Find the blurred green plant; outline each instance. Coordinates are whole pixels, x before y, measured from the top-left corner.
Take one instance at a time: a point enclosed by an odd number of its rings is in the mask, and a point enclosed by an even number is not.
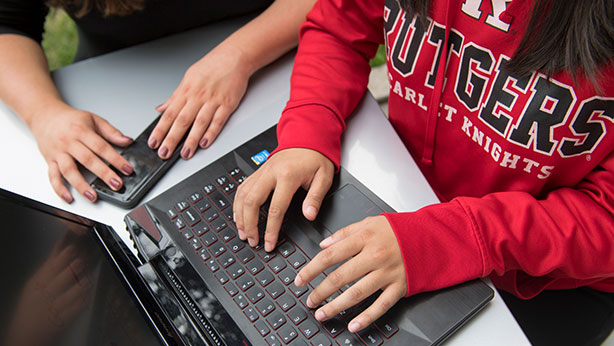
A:
[[[42,46],[48,61],[49,67],[51,71],[69,64],[73,62],[76,53],[78,41],[76,26],[73,20],[67,15],[65,11],[58,9],[51,9],[46,18],[43,36]]]
[[[373,67],[379,66],[385,64],[386,62],[385,50],[384,45],[380,45],[377,52],[375,56],[370,62],[370,66]]]

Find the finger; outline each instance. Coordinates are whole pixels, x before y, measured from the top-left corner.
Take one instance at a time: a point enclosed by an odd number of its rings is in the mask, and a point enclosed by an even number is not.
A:
[[[71,287],[79,282],[79,277],[85,269],[85,264],[81,259],[77,258],[70,263],[64,265],[61,272],[56,276],[51,279],[46,287],[49,294],[55,297],[59,297],[60,296]]]
[[[68,189],[65,185],[57,163],[55,161],[48,164],[48,174],[50,182],[56,194],[62,198],[62,199],[68,203],[72,203],[73,199],[72,195]]]
[[[252,184],[244,196],[243,201],[243,208],[242,212],[243,222],[243,230],[252,247],[258,245],[258,227],[260,208],[267,199],[273,189],[275,188],[276,180],[267,174],[261,174],[257,182]]]
[[[303,286],[312,280],[326,269],[347,259],[359,253],[362,249],[362,243],[355,237],[336,244],[321,251],[304,267],[297,274],[294,282],[296,286]]]
[[[122,134],[118,129],[113,126],[106,120],[97,116],[93,117],[96,128],[99,134],[108,141],[116,145],[121,146],[126,146],[132,143],[133,139],[129,137]]]
[[[72,146],[69,150],[70,154],[87,169],[101,179],[112,189],[116,191],[120,189],[122,185],[122,180],[113,170],[87,147],[83,143],[79,143]],[[108,146],[108,144],[100,139],[104,144]],[[109,146],[109,150],[115,151]],[[100,147],[95,149],[100,150]]]
[[[87,133],[81,142],[95,155],[103,159],[125,175],[129,175],[133,173],[133,166],[122,156],[107,142],[99,136],[93,133]],[[106,179],[102,179],[109,183],[113,179],[117,180],[121,186],[121,178],[110,169],[107,165],[103,163],[106,168],[98,172],[91,171],[99,177],[98,173],[108,175]],[[118,184],[114,183],[116,185],[108,185],[113,188]]]
[[[155,110],[160,113],[164,112],[167,109],[170,102],[171,98],[169,98],[163,103],[155,107]]]
[[[217,137],[221,131],[231,114],[233,110],[229,108],[222,105],[223,106],[218,107],[205,133],[202,137],[200,144],[201,148],[206,148],[212,144]]]
[[[330,172],[326,172],[325,168],[319,168],[316,172],[303,202],[303,213],[306,218],[311,221],[315,220],[321,206],[323,200],[332,183]]]
[[[198,111],[198,113],[195,118],[189,133],[184,143],[181,153],[182,158],[187,159],[191,158],[195,152],[198,145],[205,132],[211,121],[212,115],[215,110],[210,104],[204,104]]]
[[[90,186],[83,177],[79,171],[73,159],[67,155],[63,155],[58,158],[57,162],[60,172],[67,182],[74,187],[77,191],[91,202],[95,202],[97,198],[97,194]]]
[[[158,122],[154,128],[148,140],[148,146],[152,149],[158,149],[164,138],[168,132],[174,122],[176,117],[185,104],[185,100],[181,99],[172,102],[168,105],[167,109],[163,112]]]
[[[294,194],[298,188],[298,186],[281,180],[277,185],[274,190],[271,202],[268,210],[265,234],[264,237],[265,247],[265,251],[269,252],[274,250],[276,244],[278,239],[280,229],[283,222],[283,219]]]
[[[398,285],[391,285],[385,289],[375,301],[365,310],[353,319],[352,319],[348,325],[348,330],[353,333],[355,333],[368,326],[374,322],[383,315],[399,301],[403,296],[403,289]]]
[[[307,299],[307,305],[311,308],[316,307],[329,297],[346,285],[366,274],[368,270],[366,265],[360,263],[359,256],[345,263],[330,273],[311,293]],[[343,310],[342,307],[339,311]]]
[[[330,236],[321,241],[319,245],[322,249],[329,247],[338,242],[349,237],[356,228],[357,222],[344,227],[340,229],[334,233]]]
[[[259,171],[256,172],[243,181],[243,183],[238,187],[233,204],[233,219],[237,228],[238,234],[240,239],[244,241],[248,238],[247,237],[244,231],[243,210],[244,201],[246,193],[251,190],[252,183],[258,179]]]
[[[165,159],[169,158],[176,148],[178,144],[192,125],[197,114],[202,105],[201,103],[188,102],[184,106],[171,126],[170,130],[167,134],[159,148],[158,154],[161,158]]]

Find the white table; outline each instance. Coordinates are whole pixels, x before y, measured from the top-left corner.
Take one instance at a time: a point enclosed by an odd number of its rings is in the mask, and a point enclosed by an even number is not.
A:
[[[79,62],[56,71],[52,74],[62,95],[69,104],[103,116],[127,135],[136,137],[157,114],[153,108],[166,100],[181,80],[187,68],[246,20],[246,18],[219,23]],[[367,94],[350,120],[343,140],[342,165],[397,211],[412,211],[438,201],[431,189],[373,98]],[[123,222],[127,210],[102,202],[92,204],[73,190],[75,201],[69,205],[55,195],[47,176],[47,165],[38,150],[35,140],[22,120],[10,109],[0,101],[0,142],[2,165],[0,172],[0,187],[25,196],[112,226],[127,244],[132,245]],[[145,201],[159,194],[252,137],[276,123],[289,96],[289,80],[294,56],[290,53],[253,77],[242,102],[214,144],[208,150],[200,150],[188,161],[180,160],[145,197]],[[529,343],[500,297],[496,296],[481,312],[448,340],[446,345],[524,345]]]

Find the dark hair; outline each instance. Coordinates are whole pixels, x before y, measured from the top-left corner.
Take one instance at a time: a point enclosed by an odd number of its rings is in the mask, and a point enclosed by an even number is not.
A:
[[[70,7],[76,9],[76,16],[80,17],[85,15],[95,7],[99,11],[106,16],[113,15],[120,15],[118,16],[126,15],[143,8],[144,0],[47,0],[46,4],[51,7],[57,7],[61,8]]]
[[[533,6],[526,22],[526,29],[521,41],[510,61],[505,66],[508,71],[519,76],[526,76],[534,71],[538,70],[550,76],[561,71],[568,71],[576,82],[578,75],[590,79],[597,90],[598,88],[596,74],[599,67],[613,60],[614,52],[614,0],[602,0],[566,1],[562,3],[555,0],[534,0]],[[402,8],[411,16],[416,15],[424,19],[428,15],[430,0],[398,0]]]

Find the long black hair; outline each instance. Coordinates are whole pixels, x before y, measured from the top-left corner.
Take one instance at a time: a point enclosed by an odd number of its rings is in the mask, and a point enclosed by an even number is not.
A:
[[[524,76],[538,70],[550,76],[562,71],[568,71],[575,80],[580,76],[588,78],[598,90],[597,75],[599,67],[612,61],[614,57],[614,0],[571,0],[567,1],[553,0],[534,0],[530,14],[525,24],[526,30],[516,51],[509,62],[505,67],[509,72],[519,76]],[[429,10],[430,0],[398,0],[400,5],[410,16],[417,15],[421,18],[426,18]]]

